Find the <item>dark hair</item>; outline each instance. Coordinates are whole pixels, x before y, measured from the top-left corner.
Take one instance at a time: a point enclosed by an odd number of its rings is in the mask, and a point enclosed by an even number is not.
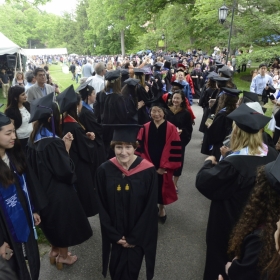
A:
[[[88,85],[88,86],[80,91],[79,92],[82,100],[86,102],[86,104],[88,100],[88,96],[92,94],[92,92],[94,89],[92,86]]]
[[[27,72],[25,77],[26,77],[27,82],[30,83],[31,83],[33,79],[35,76],[33,72]]]
[[[52,131],[51,121],[49,121],[50,116],[49,116],[42,119],[38,120],[34,123],[33,130],[30,136],[30,139],[32,143],[34,143],[35,137],[39,130],[43,127],[44,127],[50,131]],[[55,132],[57,136],[61,137],[62,133],[61,134],[60,117],[60,113],[57,105],[54,101],[52,104],[52,107],[54,119]]]
[[[44,68],[42,68],[46,71],[49,71],[49,67],[48,66],[44,66]]]
[[[16,85],[9,88],[8,95],[7,108],[18,108],[18,100],[20,95],[25,92],[25,88],[21,86]]]
[[[273,235],[276,229],[276,223],[279,219],[280,213],[280,196],[269,184],[265,172],[264,165],[258,169],[256,184],[252,192],[240,218],[231,235],[231,240],[230,238],[228,253],[233,256],[241,257],[244,238],[262,225],[262,232],[260,236],[263,245],[260,253],[259,254],[259,259],[258,266],[260,271],[266,267],[271,260],[273,255],[276,250]],[[274,280],[279,278],[270,278]]]
[[[138,103],[137,90],[137,86],[133,87],[133,88],[129,86],[126,83],[121,90],[121,94],[126,98],[130,98],[131,96],[131,100],[132,99],[135,106],[134,106],[137,111],[138,109]]]
[[[136,140],[136,142],[131,142],[115,141],[111,141],[110,146],[113,150],[114,149],[116,145],[132,145],[134,149],[138,148],[139,144]]]
[[[216,115],[224,108],[226,107],[226,115],[230,114],[230,113],[236,109],[236,104],[239,98],[237,97],[239,96],[232,96],[225,93],[219,97],[218,105],[215,114]]]
[[[186,102],[185,97],[186,99],[185,95],[182,90],[177,90],[173,91],[173,92],[171,96],[171,99],[169,105],[170,106],[171,106],[173,105],[172,101],[173,97],[175,94],[179,94],[180,95],[182,99],[182,103],[180,105],[181,108],[186,109]]]
[[[77,111],[77,104],[78,106],[81,100],[81,95],[79,94],[77,94],[77,100],[76,104],[72,106],[68,111],[67,109],[67,114],[74,118],[78,123],[79,121]]]
[[[44,72],[46,75],[46,72],[43,68],[39,67],[35,69],[34,72],[34,76],[37,76],[38,72]]]
[[[16,138],[14,147],[10,149],[6,150],[6,152],[10,160],[10,163],[12,163],[16,170],[19,174],[23,174],[27,168],[24,153],[23,153],[21,145],[18,139],[17,140]],[[0,180],[1,184],[5,187],[7,187],[15,182],[14,175],[14,173],[0,157],[0,171],[1,169],[0,176]],[[0,132],[2,129],[2,127],[0,127]]]

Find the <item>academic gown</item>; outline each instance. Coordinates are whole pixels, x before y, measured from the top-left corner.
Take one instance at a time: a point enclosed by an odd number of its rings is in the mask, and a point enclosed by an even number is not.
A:
[[[174,202],[178,199],[176,192],[175,186],[173,180],[173,176],[174,170],[180,168],[181,164],[181,141],[177,129],[174,125],[167,121],[163,122],[157,129],[153,121],[152,122],[146,123],[143,128],[141,128],[138,134],[137,138],[140,144],[140,148],[136,151],[141,157],[146,159],[154,165],[156,169],[161,168],[166,169],[166,173],[162,175],[158,174],[158,203],[161,204],[166,205],[170,204]]]
[[[139,109],[138,110],[138,124],[142,125],[150,121],[150,117],[148,111],[149,109],[145,106],[144,106]],[[142,85],[138,84],[137,87],[137,91],[136,89],[138,101],[144,101],[144,103],[147,103],[152,98]]]
[[[261,229],[257,229],[245,237],[242,246],[241,259],[235,259],[230,267],[228,271],[228,275],[231,280],[249,280],[247,279],[261,280],[261,274],[260,270],[258,266],[260,254],[261,250],[262,250],[263,244],[261,240]]]
[[[80,244],[88,239],[92,236],[92,230],[88,221],[85,213],[79,200],[73,184],[75,180],[75,167],[66,150],[64,142],[60,138],[46,137],[34,143],[28,142],[27,151],[27,158],[30,164],[41,184],[41,185],[48,198],[49,204],[40,212],[41,220],[41,227],[47,239],[53,246],[60,247],[66,247],[73,246]]]
[[[101,123],[102,117],[103,119],[104,107],[105,101],[107,96],[104,90],[103,90],[96,94],[96,99],[93,105],[94,113],[95,118],[98,123]]]
[[[103,139],[103,129],[101,124],[97,123],[97,122],[92,110],[86,109],[88,108],[83,107],[80,114],[79,115],[79,120],[81,124],[85,127],[87,133],[88,132],[92,132],[95,134],[95,138],[94,142],[96,145],[97,156],[96,159],[96,166],[98,166],[105,162],[106,158],[105,149]]]
[[[225,280],[229,279],[225,273],[225,264],[229,261],[227,253],[228,244],[231,232],[238,220],[242,211],[255,184],[257,167],[264,165],[276,159],[278,154],[276,151],[268,147],[268,155],[263,157],[253,156],[241,156],[235,155],[227,157],[214,166],[210,160],[205,161],[203,166],[196,176],[196,188],[206,197],[211,200],[211,203],[207,227],[206,240],[207,245],[206,260],[203,280],[210,280],[217,279],[218,274],[222,274]]]
[[[157,241],[157,222],[158,216],[157,211],[157,178],[155,169],[153,165],[144,159],[138,157],[127,171],[122,168],[115,158],[105,162],[98,169],[96,173],[96,183],[99,201],[99,213],[101,226],[102,240],[102,252],[103,274],[106,277],[110,256],[110,264],[109,269],[112,280],[137,280],[141,266],[144,255],[146,263],[146,275],[148,280],[153,279],[154,271]],[[116,243],[125,236],[127,242],[136,247],[132,248],[125,248]]]
[[[88,218],[98,213],[97,198],[96,187],[95,189],[94,181],[96,170],[99,166],[98,164],[99,162],[97,150],[97,146],[93,140],[91,140],[87,137],[85,129],[78,123],[73,119],[69,117],[64,118],[63,131],[63,135],[67,134],[68,132],[72,133],[74,140],[72,143],[69,153],[70,157],[73,161],[75,165],[75,173],[77,177],[77,180],[74,184],[79,198],[82,206]]]
[[[37,241],[35,238],[34,233],[32,226],[31,215],[26,199],[25,195],[19,185],[19,180],[15,176],[15,184],[18,198],[20,201],[26,217],[29,226],[30,232],[28,239],[26,243],[24,243],[29,266],[30,273],[29,273],[23,253],[22,248],[22,244],[15,241],[9,228],[7,219],[5,213],[1,206],[0,209],[0,246],[2,246],[4,242],[8,243],[13,251],[13,255],[9,261],[5,261],[16,274],[18,278],[16,279],[25,280],[35,280],[39,278],[40,264],[40,259]],[[31,182],[28,180],[28,176],[26,176],[27,187],[29,192],[29,196],[31,200],[30,190],[29,187]],[[37,207],[36,210],[40,210]],[[45,206],[44,204],[41,206]]]
[[[182,132],[180,135],[182,150],[181,167],[175,171],[173,175],[176,176],[181,176],[182,171],[184,163],[185,149],[186,145],[190,142],[192,134],[193,128],[192,121],[190,113],[186,109],[182,109],[182,110],[178,112],[175,115],[170,109],[168,112],[166,116],[167,121],[171,122],[174,126],[182,130]]]

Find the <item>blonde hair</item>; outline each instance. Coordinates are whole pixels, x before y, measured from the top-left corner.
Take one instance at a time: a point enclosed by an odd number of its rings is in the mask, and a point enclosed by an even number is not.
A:
[[[255,134],[252,134],[244,131],[237,126],[234,121],[233,126],[232,134],[231,138],[230,143],[230,148],[233,152],[238,151],[245,147],[249,147],[249,154],[254,155],[260,154],[260,148],[262,148],[263,141],[262,134],[262,130]]]
[[[134,74],[134,78],[137,79],[141,80],[140,81],[140,83],[144,88],[146,86],[145,81],[145,75],[143,74],[144,75],[140,75]]]

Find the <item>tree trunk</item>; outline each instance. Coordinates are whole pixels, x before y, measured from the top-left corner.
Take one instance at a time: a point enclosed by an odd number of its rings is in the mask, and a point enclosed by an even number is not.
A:
[[[125,55],[125,41],[124,34],[125,36],[124,30],[121,30],[121,51],[123,58]]]

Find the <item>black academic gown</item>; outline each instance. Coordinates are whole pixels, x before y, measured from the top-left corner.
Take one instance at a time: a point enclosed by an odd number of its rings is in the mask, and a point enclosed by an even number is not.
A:
[[[228,271],[228,275],[231,280],[261,280],[261,274],[260,270],[258,266],[260,254],[263,244],[261,240],[261,229],[257,229],[245,237],[242,246],[242,251],[240,259],[235,259],[230,267]]]
[[[79,123],[75,122],[66,122],[67,118],[66,117],[63,127],[63,136],[69,132],[73,134],[74,141],[72,143],[69,154],[75,165],[75,172],[78,180],[74,184],[79,198],[82,206],[88,218],[98,213],[97,198],[97,194],[96,189],[94,185],[94,181],[96,170],[99,166],[98,164],[99,162],[97,148],[95,141],[91,140],[86,136],[86,132]]]
[[[139,109],[138,110],[138,124],[142,125],[150,121],[149,110],[145,105]],[[139,84],[138,83],[136,93],[137,91],[137,98],[139,102],[141,101],[145,101],[143,102],[146,103],[150,100],[153,98],[152,97],[145,89],[142,85]]]
[[[37,241],[35,238],[34,233],[32,226],[31,216],[29,210],[27,202],[24,194],[22,190],[19,185],[18,179],[15,176],[16,188],[17,194],[22,206],[29,225],[30,233],[28,239],[26,243],[24,243],[29,266],[30,273],[29,273],[23,253],[22,248],[22,244],[15,241],[12,235],[4,212],[1,206],[0,209],[0,246],[2,246],[4,242],[8,243],[13,251],[13,255],[9,261],[5,261],[16,274],[18,278],[16,279],[25,280],[35,280],[39,278],[40,264],[40,259]],[[27,187],[29,184],[27,180]],[[31,200],[31,194],[30,197]]]
[[[60,138],[46,137],[33,144],[29,141],[27,150],[28,160],[32,168],[36,174],[41,184],[41,186],[47,195],[49,203],[40,213],[41,217],[41,227],[47,239],[53,246],[60,247],[66,247],[73,246],[80,244],[88,239],[92,236],[92,231],[73,184],[76,180],[75,171],[75,167],[66,150],[64,142]]]
[[[85,127],[87,133],[88,132],[92,132],[95,134],[95,138],[94,143],[96,144],[97,150],[96,148],[97,154],[96,161],[96,166],[98,166],[102,164],[106,159],[105,150],[103,139],[103,129],[101,124],[97,123],[97,121],[92,110],[86,109],[88,108],[83,107],[80,114],[79,115],[79,120],[81,124]]]
[[[103,90],[97,93],[95,103],[93,104],[94,114],[95,117],[97,122],[100,123],[101,123],[102,117],[103,119],[104,107],[105,101],[107,96],[105,91]]]
[[[96,183],[99,199],[99,213],[101,226],[102,238],[103,275],[106,276],[110,256],[110,275],[113,280],[137,280],[143,258],[145,255],[147,280],[153,279],[154,271],[157,241],[157,218],[157,175],[154,167],[149,163],[147,168],[134,174],[126,176],[113,162],[107,161],[98,168],[96,175]],[[127,243],[136,246],[133,248],[125,248],[116,243],[125,235]],[[129,169],[131,172],[134,168],[138,168],[143,159],[138,156]]]
[[[249,195],[255,184],[256,176],[256,171],[259,166],[264,165],[276,159],[278,154],[268,146],[268,155],[263,157],[253,156],[229,156],[214,166],[210,160],[205,161],[204,165],[198,173],[196,179],[196,186],[199,191],[211,201],[210,211],[208,221],[206,237],[207,248],[205,269],[204,274],[204,280],[210,280],[217,279],[218,274],[222,274],[225,280],[229,279],[225,273],[225,264],[229,261],[227,251],[230,234],[234,226],[237,222],[244,207],[248,199]]]

